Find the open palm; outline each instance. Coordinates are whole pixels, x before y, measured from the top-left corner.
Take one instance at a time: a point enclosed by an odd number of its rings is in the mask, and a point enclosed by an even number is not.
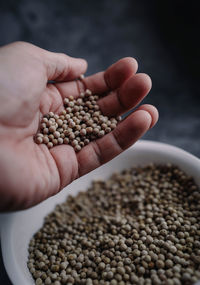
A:
[[[116,129],[102,138],[92,142],[83,148],[80,152],[76,153],[70,145],[59,145],[49,150],[45,145],[36,145],[33,138],[37,131],[41,117],[51,111],[58,113],[63,109],[63,98],[71,95],[75,97],[79,96],[79,88],[88,88],[95,94],[104,95],[98,102],[103,114],[110,116],[121,115],[137,105],[146,95],[151,87],[151,80],[146,74],[135,74],[137,70],[137,62],[132,58],[124,58],[115,63],[104,72],[100,72],[84,79],[84,84],[77,84],[76,78],[86,71],[87,63],[82,59],[76,59],[63,54],[49,52],[27,43],[17,42],[0,49],[0,194],[0,210],[14,210],[30,207],[53,195],[77,178],[92,170],[111,159],[130,146],[137,140],[151,127],[155,124],[158,118],[157,110],[152,105],[142,105],[118,125]],[[51,79],[55,83],[48,83]]]

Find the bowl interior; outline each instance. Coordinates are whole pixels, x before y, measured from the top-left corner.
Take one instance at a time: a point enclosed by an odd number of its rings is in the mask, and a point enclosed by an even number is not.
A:
[[[75,181],[61,192],[55,196],[50,198],[44,202],[30,209],[10,214],[1,215],[1,239],[3,259],[8,274],[14,285],[29,284],[34,284],[33,280],[29,272],[26,264],[28,255],[28,245],[30,240],[33,235],[43,224],[43,219],[49,212],[53,210],[56,204],[64,202],[68,194],[75,195],[80,191],[86,190],[93,179],[107,179],[113,172],[138,165],[142,166],[151,162],[164,164],[169,162],[178,166],[188,174],[193,176],[197,184],[200,186],[200,160],[192,155],[178,148],[171,146],[165,144],[147,141],[139,141],[132,147],[105,165]]]

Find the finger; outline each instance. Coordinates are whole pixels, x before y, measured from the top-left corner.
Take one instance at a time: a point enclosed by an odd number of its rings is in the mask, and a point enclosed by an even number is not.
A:
[[[154,127],[154,126],[157,122],[159,118],[159,114],[158,111],[155,106],[148,104],[144,104],[140,106],[137,110],[143,110],[148,112],[148,114],[149,112],[152,118],[152,122],[150,126],[150,128]]]
[[[94,74],[83,79],[84,89],[88,88],[89,89],[94,93],[98,94],[102,94],[109,91],[119,87],[120,86],[131,76],[136,73],[138,65],[136,60],[133,58],[129,57],[121,59],[112,65],[105,71]],[[56,84],[56,86],[64,98],[67,97],[71,96],[78,97],[79,95],[79,89],[77,85],[77,82],[63,82],[65,83],[60,83]]]
[[[50,149],[50,152],[56,163],[60,178],[60,189],[64,188],[65,186],[69,184],[78,177],[78,165],[77,161],[76,154],[72,146],[68,145],[59,145]]]
[[[48,80],[52,80],[57,82],[64,81],[68,81],[76,79],[81,74],[85,73],[87,69],[87,62],[83,59],[79,58],[75,58],[68,56],[65,54],[60,53],[46,52],[45,50],[44,57],[44,61],[46,68],[47,76]]]
[[[151,88],[152,85],[151,80],[149,76],[145,74],[137,74],[130,77],[118,90],[110,92],[108,95],[102,98],[98,101],[98,104],[103,114],[107,116],[117,116],[122,114],[126,112],[140,103],[149,92]]]
[[[119,87],[131,76],[136,73],[138,66],[137,62],[134,58],[128,57],[121,59],[109,67],[105,72],[101,72],[91,76],[87,77],[84,79],[84,83],[88,89],[89,89],[94,93],[101,94],[115,89]]]
[[[92,142],[86,146],[77,154],[77,158],[79,163],[79,176],[83,175],[105,163],[113,158],[129,147],[137,141],[150,127],[152,123],[152,115],[148,112],[144,110],[137,110],[129,116],[123,121],[110,133],[98,140]]]

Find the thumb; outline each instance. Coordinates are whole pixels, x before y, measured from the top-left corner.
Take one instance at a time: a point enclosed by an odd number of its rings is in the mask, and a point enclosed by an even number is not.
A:
[[[59,82],[64,81],[68,81],[76,79],[81,74],[85,73],[87,69],[87,61],[81,58],[74,58],[62,53],[57,53],[46,51],[45,54],[44,61],[46,69],[47,75],[48,80],[51,80]]]

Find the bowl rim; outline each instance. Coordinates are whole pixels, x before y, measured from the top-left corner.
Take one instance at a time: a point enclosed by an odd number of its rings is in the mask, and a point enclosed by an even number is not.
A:
[[[19,270],[15,260],[12,259],[12,250],[9,243],[9,235],[8,237],[9,230],[9,226],[14,218],[15,212],[14,213],[0,214],[0,230],[1,246],[3,262],[7,273],[9,278],[13,284],[25,284],[26,280]],[[136,150],[140,151],[147,149],[150,151],[156,152],[162,154],[168,154],[172,156],[178,157],[183,156],[185,159],[185,161],[190,161],[191,165],[196,167],[200,174],[200,159],[192,154],[178,147],[174,146],[170,144],[148,140],[138,140],[134,145],[130,147],[127,151]]]

